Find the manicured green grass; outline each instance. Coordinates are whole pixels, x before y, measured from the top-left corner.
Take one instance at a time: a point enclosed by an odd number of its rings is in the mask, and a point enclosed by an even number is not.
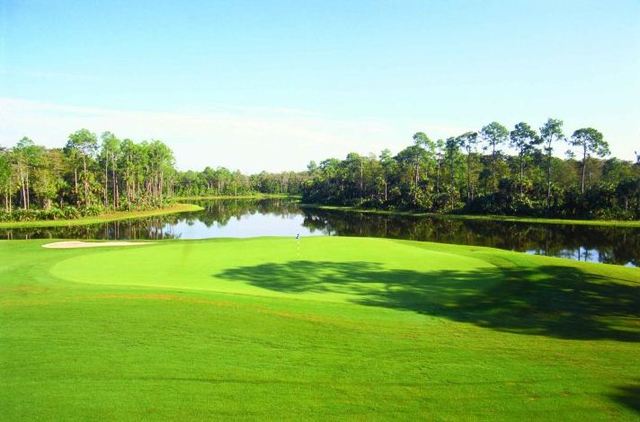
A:
[[[425,217],[448,219],[492,221],[517,222],[523,223],[544,224],[580,225],[599,226],[622,227],[640,227],[640,220],[589,220],[569,219],[547,218],[524,217],[497,215],[471,215],[449,214],[443,214],[424,212],[389,210],[383,210],[351,207],[345,206],[335,206],[311,204],[300,204],[301,207],[329,210],[371,214]]]
[[[114,221],[149,217],[163,215],[185,212],[190,212],[202,210],[203,208],[197,205],[176,203],[166,207],[157,209],[142,211],[116,211],[107,213],[93,217],[86,217],[75,219],[53,220],[43,220],[20,222],[0,222],[0,228],[19,228],[42,227],[52,227],[73,226],[95,224],[104,223]]]
[[[165,419],[184,420],[222,418],[309,419],[346,418],[352,419],[525,420],[534,418],[552,420],[637,419],[640,405],[640,270],[601,264],[588,264],[484,248],[385,239],[322,237],[297,240],[288,238],[228,239],[159,242],[149,245],[115,248],[62,250],[41,248],[42,241],[0,241],[0,406],[4,420],[65,419]]]

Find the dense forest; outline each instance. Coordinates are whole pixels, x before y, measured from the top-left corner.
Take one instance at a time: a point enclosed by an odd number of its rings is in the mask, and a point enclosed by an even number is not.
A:
[[[62,219],[98,214],[107,210],[128,210],[160,207],[173,197],[196,196],[237,196],[257,193],[301,195],[306,203],[453,213],[497,214],[578,218],[640,219],[640,154],[635,163],[608,157],[609,148],[601,133],[593,128],[578,129],[569,137],[564,136],[562,120],[550,119],[537,131],[526,123],[518,123],[511,131],[497,122],[490,123],[477,132],[470,132],[443,140],[432,141],[424,132],[413,135],[413,143],[394,156],[386,149],[377,157],[351,153],[343,160],[331,158],[317,164],[311,161],[306,172],[262,173],[247,175],[221,167],[199,171],[177,171],[172,150],[160,140],[136,142],[130,139],[119,139],[110,131],[98,136],[85,128],[72,133],[63,148],[44,148],[25,136],[12,147],[0,148],[0,220]],[[565,160],[556,156],[568,147]],[[515,154],[505,154],[504,148],[510,148]]]
[[[174,190],[177,196],[185,197],[194,196],[239,196],[259,193],[266,194],[273,194],[296,195],[300,194],[303,184],[307,177],[306,172],[292,172],[271,173],[263,172],[251,175],[245,175],[238,171],[233,172],[223,167],[214,168],[206,167],[202,172],[193,171],[177,172],[175,181]]]
[[[85,128],[71,134],[63,148],[46,148],[25,137],[9,148],[0,147],[0,221],[75,218],[82,216],[96,215],[108,210],[129,210],[153,208],[165,205],[170,198],[177,196],[220,195],[244,195],[258,192],[290,194],[299,193],[304,174],[290,172],[278,174],[262,173],[249,176],[220,167],[216,169],[208,168],[201,172],[176,170],[173,152],[167,145],[158,140],[135,142],[130,139],[120,139],[110,132],[105,132],[99,137]]]
[[[624,219],[640,219],[640,154],[635,163],[608,157],[609,148],[601,133],[593,128],[578,129],[568,138],[563,132],[563,121],[549,118],[537,131],[525,122],[517,123],[511,131],[497,122],[490,123],[477,132],[470,132],[443,140],[432,141],[424,132],[418,132],[413,137],[414,143],[393,156],[387,149],[377,157],[351,153],[344,160],[326,159],[318,165],[313,162],[309,165],[310,178],[303,187],[303,202],[389,209],[419,210],[443,213],[497,214],[575,218]],[[566,159],[557,158],[557,152],[564,152],[567,147]],[[504,153],[504,147],[516,152],[511,156]]]

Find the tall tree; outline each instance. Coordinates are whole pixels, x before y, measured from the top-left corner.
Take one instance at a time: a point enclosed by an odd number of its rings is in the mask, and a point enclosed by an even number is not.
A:
[[[487,147],[491,149],[491,162],[490,177],[486,179],[492,190],[496,188],[498,183],[497,173],[496,169],[497,165],[498,154],[500,153],[499,147],[507,143],[509,138],[509,133],[508,129],[499,123],[494,121],[483,127],[480,132],[481,138],[487,143]]]
[[[384,149],[380,154],[379,159],[382,169],[382,174],[381,174],[383,189],[383,201],[386,203],[389,199],[389,185],[394,173],[397,171],[396,166],[397,162],[393,158],[390,151],[388,149]]]
[[[435,154],[436,166],[436,192],[438,195],[441,191],[441,180],[442,166],[444,157],[445,145],[445,141],[439,138],[436,142]]]
[[[480,132],[481,136],[489,146],[492,151],[492,157],[495,159],[496,154],[500,152],[498,148],[507,142],[509,138],[509,133],[508,129],[499,123],[494,121],[487,125],[482,128]]]
[[[603,139],[603,135],[597,130],[593,128],[582,128],[574,131],[570,141],[571,145],[578,147],[582,149],[581,184],[581,193],[584,193],[587,161],[591,154],[594,154],[599,157],[603,157],[610,154],[608,143]]]
[[[120,162],[118,163],[118,167],[124,173],[122,174],[126,196],[126,201],[127,207],[130,207],[132,203],[134,203],[136,199],[136,169],[138,165],[138,146],[132,140],[127,138],[122,141],[120,147]]]
[[[428,173],[428,169],[433,158],[435,145],[424,132],[418,132],[413,135],[414,144],[400,151],[396,157],[397,162],[409,173],[409,190],[411,193],[413,205],[418,205],[420,193],[420,184],[421,176],[426,180]]]
[[[524,186],[524,175],[526,160],[527,158],[541,141],[534,130],[525,122],[516,123],[514,130],[510,132],[510,146],[518,151],[519,177],[519,186],[520,192],[522,195]]]
[[[31,174],[37,165],[38,165],[44,151],[43,147],[36,146],[34,142],[29,137],[24,137],[19,140],[14,149],[14,156],[20,185],[21,195],[21,202],[24,209],[29,209],[30,203],[31,179]]]
[[[83,202],[85,206],[89,206],[91,202],[90,193],[90,181],[89,164],[96,152],[98,147],[97,138],[95,134],[86,129],[81,129],[69,135],[68,141],[64,149],[65,153],[69,156],[74,163],[74,179],[76,195],[78,195],[77,177],[78,169],[78,163],[82,163],[82,174],[81,172],[83,187]]]
[[[466,132],[457,138],[459,144],[466,150],[467,154],[467,163],[466,167],[467,179],[467,201],[472,201],[474,198],[474,188],[471,177],[473,169],[473,154],[475,153],[478,140],[478,132]]]
[[[163,199],[163,194],[165,187],[165,176],[173,169],[174,159],[172,151],[162,142],[158,140],[153,140],[148,145],[148,153],[150,170],[151,170],[149,183],[152,199],[157,203],[161,203]]]
[[[456,182],[459,171],[458,170],[462,167],[463,159],[460,149],[460,141],[458,138],[450,137],[445,140],[444,155],[444,159],[449,175],[449,184],[447,190],[447,194],[450,210],[454,210],[455,204],[459,198],[459,193]]]
[[[364,157],[352,152],[348,154],[343,164],[346,172],[346,178],[349,182],[348,194],[353,200],[356,196],[362,200],[364,193]]]
[[[547,160],[546,166],[547,186],[546,203],[548,209],[550,205],[551,191],[552,156],[554,143],[555,143],[564,139],[564,135],[562,129],[563,121],[561,120],[549,118],[540,129],[541,138],[544,143],[544,148]]]
[[[10,151],[0,147],[0,190],[3,195],[5,212],[10,213],[11,211],[11,195],[13,191],[13,178]]]
[[[60,149],[56,149],[44,150],[43,148],[41,159],[34,172],[35,178],[33,185],[33,191],[38,198],[43,208],[47,210],[51,208],[54,200],[55,200],[59,190],[65,186],[63,176],[65,168],[63,155]]]
[[[106,208],[109,204],[109,167],[111,167],[111,182],[112,204],[115,209],[118,205],[118,188],[117,169],[118,155],[120,151],[120,141],[112,132],[107,131],[101,134],[101,145],[100,158],[104,167],[104,186],[103,201]]]

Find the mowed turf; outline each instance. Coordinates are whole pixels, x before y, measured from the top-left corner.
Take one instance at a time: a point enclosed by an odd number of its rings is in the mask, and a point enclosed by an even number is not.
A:
[[[551,420],[638,419],[640,402],[640,270],[533,256],[492,249],[383,239],[322,237],[301,239],[273,238],[157,242],[151,245],[112,248],[55,250],[42,248],[43,241],[0,241],[0,410],[2,419],[193,419],[224,418],[315,419],[338,418],[375,419],[547,419]]]

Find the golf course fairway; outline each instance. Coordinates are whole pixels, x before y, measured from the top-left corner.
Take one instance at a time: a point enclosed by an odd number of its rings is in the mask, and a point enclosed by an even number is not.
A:
[[[298,240],[290,238],[216,239],[196,241],[159,241],[151,244],[70,249],[42,248],[48,241],[0,241],[0,409],[2,420],[120,419],[124,420],[240,418],[255,419],[351,419],[522,420],[531,418],[552,420],[637,419],[640,415],[640,269],[548,258],[487,248],[385,239],[332,237],[311,237]]]

